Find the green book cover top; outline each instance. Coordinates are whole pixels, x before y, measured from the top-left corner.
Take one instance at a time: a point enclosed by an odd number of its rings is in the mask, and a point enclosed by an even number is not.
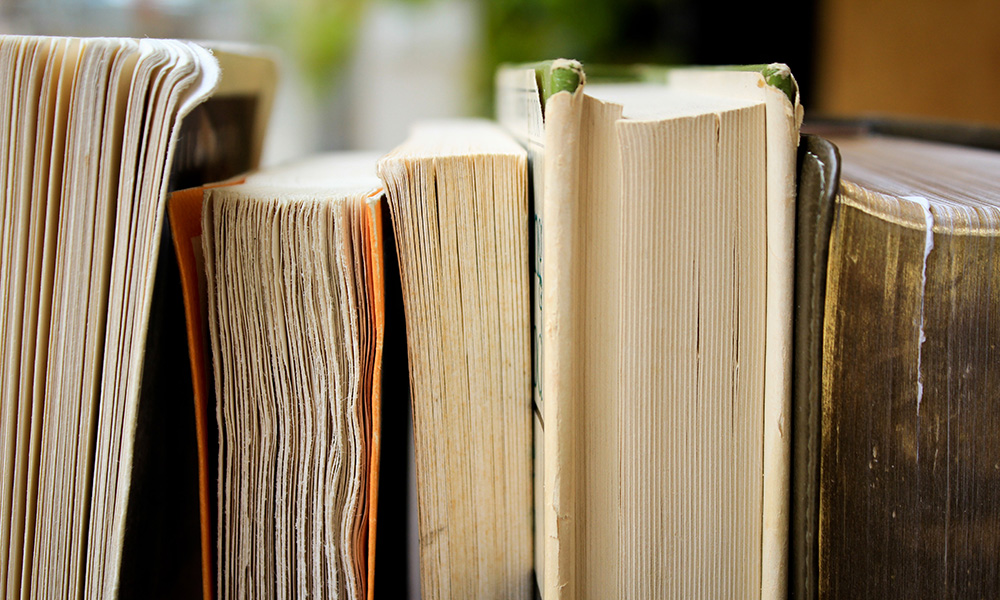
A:
[[[607,65],[592,65],[587,68],[593,78],[599,81],[614,82],[666,82],[671,71],[679,69],[699,69],[759,72],[767,84],[781,90],[794,105],[798,92],[797,85],[788,66],[781,63],[766,64],[717,66],[705,67],[681,67],[646,65],[611,66]],[[587,78],[583,66],[579,61],[568,59],[556,59],[519,65],[520,68],[529,68],[534,70],[544,106],[552,95],[564,91],[572,93],[585,84]]]

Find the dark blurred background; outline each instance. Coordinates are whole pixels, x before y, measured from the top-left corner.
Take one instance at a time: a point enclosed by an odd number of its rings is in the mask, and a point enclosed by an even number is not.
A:
[[[806,113],[857,116],[873,113],[1000,124],[1000,3],[995,0],[808,0],[753,3],[703,0],[0,0],[0,32],[78,35],[111,35],[237,40],[273,46],[282,60],[282,79],[265,162],[274,163],[322,149],[386,149],[401,141],[410,122],[419,118],[490,114],[492,73],[498,63],[570,56],[591,65],[642,62],[673,64],[713,64],[786,62],[799,80]]]

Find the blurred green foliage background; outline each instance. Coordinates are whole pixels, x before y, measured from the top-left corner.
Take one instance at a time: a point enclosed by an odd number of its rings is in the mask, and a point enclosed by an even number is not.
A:
[[[814,50],[815,4],[813,0],[750,3],[713,0],[470,0],[480,8],[482,42],[476,79],[488,95],[492,72],[503,62],[525,62],[557,57],[573,57],[585,63],[608,65],[636,63],[677,64],[736,64],[782,62],[790,64],[803,90],[810,90]],[[256,0],[267,5],[263,13],[274,15],[263,20],[265,36],[280,44],[285,34],[306,73],[319,80],[343,65],[357,40],[355,34],[368,0],[299,0],[295,2]],[[382,0],[419,6],[431,4],[436,0]],[[487,104],[481,104],[476,112],[484,112]]]
[[[394,145],[404,136],[406,124],[418,118],[492,114],[492,75],[499,64],[562,57],[579,59],[592,75],[598,66],[635,63],[676,64],[735,64],[785,62],[791,66],[807,104],[812,85],[816,0],[779,0],[754,3],[725,0],[0,0],[0,32],[95,36],[170,37],[250,42],[276,47],[284,67],[276,114],[277,132],[287,138],[275,160],[314,150]],[[394,93],[400,96],[392,106],[381,96]]]

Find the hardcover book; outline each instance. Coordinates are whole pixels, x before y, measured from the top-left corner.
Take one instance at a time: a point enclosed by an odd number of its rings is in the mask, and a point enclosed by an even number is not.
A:
[[[912,597],[991,597],[998,592],[996,507],[1000,505],[997,466],[1000,462],[995,381],[998,292],[997,241],[1000,195],[995,176],[1000,166],[998,152],[903,138],[863,134],[833,138],[842,155],[842,175],[830,235],[823,322],[821,433],[819,476],[817,593],[821,597],[895,598]]]
[[[781,598],[786,592],[789,479],[795,157],[801,113],[794,81],[785,66],[702,70],[637,68],[615,83],[588,82],[580,64],[559,59],[550,63],[502,69],[498,75],[498,119],[529,149],[532,177],[536,573],[542,598],[707,596]]]

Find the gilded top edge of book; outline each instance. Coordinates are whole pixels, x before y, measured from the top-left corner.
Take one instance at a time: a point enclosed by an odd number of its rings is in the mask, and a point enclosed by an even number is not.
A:
[[[861,211],[888,223],[910,229],[926,231],[930,228],[935,235],[953,235],[995,237],[1000,236],[1000,218],[988,218],[997,211],[991,207],[967,207],[944,204],[933,199],[915,195],[911,196],[900,196],[878,192],[846,180],[841,180],[838,202]]]

